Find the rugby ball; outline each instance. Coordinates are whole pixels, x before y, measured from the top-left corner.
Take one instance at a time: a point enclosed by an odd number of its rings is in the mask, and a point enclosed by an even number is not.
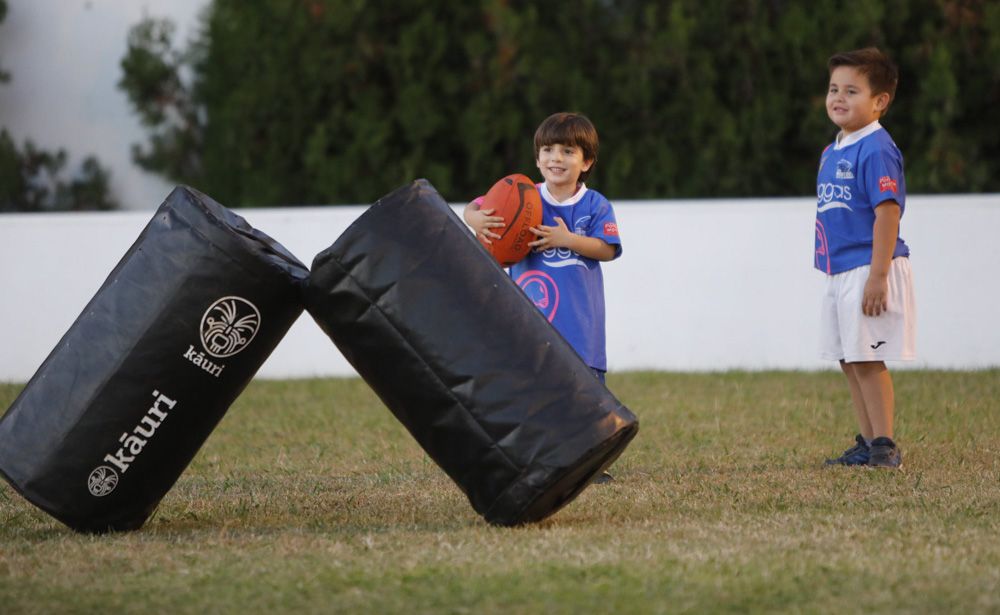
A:
[[[500,235],[500,239],[492,239],[490,244],[486,244],[480,235],[480,241],[501,266],[507,267],[523,260],[531,249],[528,244],[535,239],[535,235],[528,229],[542,224],[542,203],[540,195],[533,181],[523,174],[511,174],[497,181],[486,194],[480,206],[484,210],[494,210],[491,215],[502,217],[505,223],[504,227],[492,230]]]

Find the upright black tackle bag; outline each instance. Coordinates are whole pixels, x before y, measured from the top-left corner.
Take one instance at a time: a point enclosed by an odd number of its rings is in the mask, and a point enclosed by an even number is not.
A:
[[[190,188],[178,187],[172,192],[0,421],[0,472],[25,498],[75,530],[93,532],[139,529],[177,479],[229,407],[300,314],[302,289],[308,270],[282,246],[221,205]]]
[[[639,429],[636,417],[611,394],[520,289],[493,260],[429,183],[421,179],[380,199],[331,246],[315,258],[305,296],[307,310],[425,451],[464,490],[474,509],[492,524],[513,525],[541,520],[569,502],[621,453]]]

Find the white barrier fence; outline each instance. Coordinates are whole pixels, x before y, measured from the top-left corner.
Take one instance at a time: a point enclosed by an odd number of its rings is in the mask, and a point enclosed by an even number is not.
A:
[[[624,249],[621,259],[604,265],[608,316],[609,370],[823,369],[836,365],[817,358],[818,304],[823,275],[813,269],[814,198],[616,202]],[[0,381],[22,382],[31,377],[147,223],[153,212],[0,215]],[[918,359],[911,367],[975,369],[1000,366],[1000,326],[994,320],[1000,312],[1000,247],[995,237],[1000,226],[1000,195],[910,196],[901,233],[911,247],[918,308]],[[361,206],[237,210],[253,225],[276,239],[306,263],[328,246],[365,210]],[[351,367],[307,314],[303,314],[259,372],[259,377],[276,378],[355,375]]]

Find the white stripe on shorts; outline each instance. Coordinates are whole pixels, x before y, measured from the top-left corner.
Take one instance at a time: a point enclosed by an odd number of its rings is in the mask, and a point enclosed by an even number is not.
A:
[[[820,328],[820,354],[821,358],[851,362],[876,361],[906,361],[915,359],[915,328],[916,315],[911,268],[908,257],[896,257],[891,264],[888,279],[889,284],[888,311],[874,317],[865,316],[862,311],[863,296],[870,269],[868,265],[837,274],[827,276],[821,307]]]

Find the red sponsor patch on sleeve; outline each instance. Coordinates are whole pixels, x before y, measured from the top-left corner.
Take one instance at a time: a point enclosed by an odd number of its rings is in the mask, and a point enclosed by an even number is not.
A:
[[[896,180],[888,176],[882,176],[879,180],[879,188],[881,192],[892,191],[890,192],[896,193],[898,188]]]
[[[608,236],[618,236],[618,230],[617,223],[609,222],[604,224],[604,234]]]

